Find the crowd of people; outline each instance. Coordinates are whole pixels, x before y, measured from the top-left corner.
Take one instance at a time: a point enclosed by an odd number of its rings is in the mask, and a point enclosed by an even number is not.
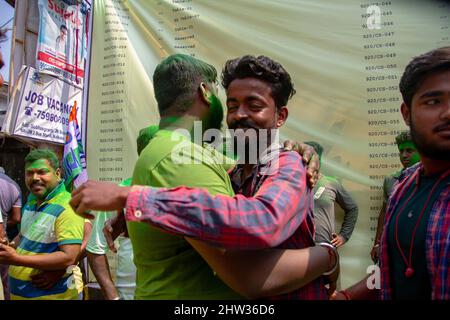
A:
[[[396,140],[403,169],[387,177],[383,183],[384,196],[374,245],[370,254],[381,270],[380,288],[371,288],[365,279],[347,289],[339,288],[340,261],[338,249],[350,239],[358,217],[358,205],[337,177],[326,176],[320,168],[323,148],[318,142],[279,142],[277,131],[288,119],[288,101],[296,93],[290,75],[281,64],[268,57],[247,55],[226,61],[220,79],[226,94],[226,121],[232,140],[219,136],[224,112],[218,93],[218,73],[212,65],[188,55],[175,54],[161,60],[153,75],[154,92],[160,116],[160,124],[141,129],[137,141],[138,160],[134,166],[133,176],[118,184],[89,180],[71,193],[67,192],[57,155],[48,149],[34,149],[25,157],[25,182],[30,194],[25,204],[21,205],[17,184],[0,173],[0,201],[3,218],[0,222],[0,267],[5,297],[12,299],[87,299],[82,273],[87,271],[81,262],[86,257],[106,299],[290,299],[313,300],[340,299],[450,299],[450,46],[433,50],[414,58],[407,66],[400,82],[402,98],[401,113],[409,130],[401,133]],[[118,264],[115,283],[110,272],[107,251],[117,252]],[[344,219],[339,231],[335,223],[335,203],[344,210]],[[20,223],[20,231],[14,238],[8,237],[4,228]],[[197,133],[198,122],[201,128],[201,143],[190,135]]]

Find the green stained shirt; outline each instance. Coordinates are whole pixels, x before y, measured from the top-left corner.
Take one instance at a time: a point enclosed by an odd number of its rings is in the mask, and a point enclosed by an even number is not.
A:
[[[240,297],[224,284],[202,258],[183,237],[170,234],[144,223],[132,222],[127,222],[127,227],[133,247],[135,264],[137,268],[136,290],[135,299],[235,299]],[[205,188],[212,194],[222,194],[233,196],[233,191],[229,177],[225,169],[221,164],[220,155],[190,142],[186,137],[168,130],[160,130],[142,152],[135,166],[132,185],[147,185],[157,187],[170,187],[183,186]]]

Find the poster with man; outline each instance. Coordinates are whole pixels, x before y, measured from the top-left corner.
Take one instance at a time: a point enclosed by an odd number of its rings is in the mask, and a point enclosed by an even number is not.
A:
[[[82,88],[85,71],[85,61],[87,53],[88,29],[88,25],[90,10],[90,6],[87,1],[69,0],[38,0],[40,18],[39,33],[37,45],[37,62],[36,64],[38,71],[50,74],[58,77],[71,83],[76,86]]]

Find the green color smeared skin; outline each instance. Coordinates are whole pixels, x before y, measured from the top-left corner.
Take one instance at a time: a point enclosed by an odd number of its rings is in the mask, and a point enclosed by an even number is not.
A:
[[[410,162],[411,166],[419,162],[420,160],[419,154],[418,153],[416,154],[411,157],[411,161]]]
[[[419,162],[420,160],[419,154],[414,144],[410,141],[406,141],[398,145],[398,147],[400,154],[407,149],[408,149],[411,151],[411,155],[409,159],[409,163],[407,167],[409,167]]]
[[[210,98],[210,111],[206,126],[204,129],[221,129],[224,115],[224,110],[221,102],[218,97],[214,94],[212,94]]]
[[[26,171],[34,169],[41,170],[47,172],[51,172],[52,170],[52,169],[48,163],[49,162],[45,159],[39,159],[29,164],[28,163],[25,169]]]
[[[41,200],[45,199],[50,192],[58,185],[60,181],[59,176],[59,172],[57,173],[51,166],[47,159],[39,159],[31,163],[27,163],[25,169],[25,180],[27,186],[30,191],[36,198]],[[33,175],[37,175],[39,178],[39,184],[43,190],[38,193],[32,191],[31,185],[33,184],[34,180]]]

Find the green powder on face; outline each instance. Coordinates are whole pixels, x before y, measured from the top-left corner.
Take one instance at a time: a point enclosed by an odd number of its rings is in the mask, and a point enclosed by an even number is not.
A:
[[[222,104],[220,100],[216,95],[212,94],[210,98],[210,111],[209,116],[206,122],[206,128],[204,129],[209,129],[211,128],[220,130],[222,126],[222,123],[224,115],[224,111]]]

